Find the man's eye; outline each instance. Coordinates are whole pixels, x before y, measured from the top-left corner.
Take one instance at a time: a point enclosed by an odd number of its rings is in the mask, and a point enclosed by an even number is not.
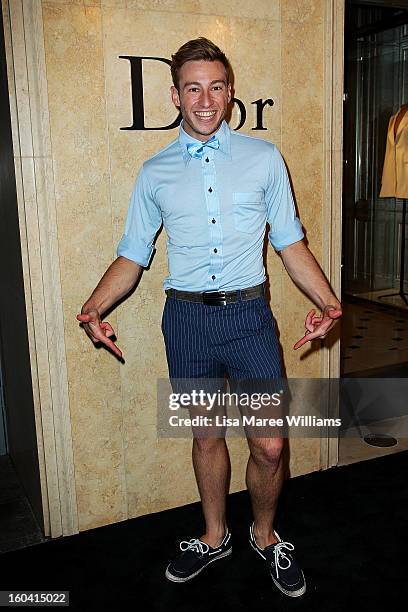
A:
[[[198,90],[198,88],[197,87],[193,87],[188,90],[192,92],[197,92]]]
[[[214,86],[214,88],[212,89],[219,90],[223,88],[220,86]]]

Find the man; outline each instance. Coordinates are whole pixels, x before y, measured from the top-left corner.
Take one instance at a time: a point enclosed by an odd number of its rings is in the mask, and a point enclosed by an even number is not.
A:
[[[77,317],[94,343],[102,342],[121,358],[122,353],[110,338],[115,333],[109,323],[101,321],[103,313],[133,288],[144,267],[148,267],[154,248],[154,238],[162,223],[168,235],[169,276],[163,281],[167,296],[162,324],[171,381],[193,378],[216,380],[226,375],[231,380],[281,377],[282,367],[273,317],[264,295],[265,274],[262,251],[266,222],[270,224],[269,241],[280,254],[290,277],[322,311],[318,316],[314,309],[307,314],[305,336],[294,345],[295,350],[314,338],[324,338],[341,314],[341,305],[331,290],[319,266],[304,242],[302,227],[296,215],[286,169],[279,151],[272,143],[231,131],[224,119],[231,99],[230,65],[224,53],[208,39],[200,38],[186,43],[172,57],[172,101],[181,110],[182,120],[178,138],[143,164],[133,191],[123,236],[118,247],[118,257],[109,268]],[[249,532],[250,544],[265,562],[277,587],[288,596],[295,597],[304,594],[306,587],[304,576],[295,557],[293,544],[283,541],[273,529],[273,520],[283,480],[282,438],[247,437],[250,453],[245,480],[251,497],[254,519]],[[231,536],[226,523],[225,506],[230,474],[229,454],[224,437],[193,437],[193,463],[207,529],[201,537],[181,542],[181,552],[166,568],[166,577],[175,582],[184,582],[193,578],[209,564],[231,554]]]

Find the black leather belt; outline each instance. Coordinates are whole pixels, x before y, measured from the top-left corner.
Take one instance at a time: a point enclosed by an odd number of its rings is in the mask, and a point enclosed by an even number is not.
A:
[[[166,289],[165,292],[167,296],[176,299],[212,305],[224,305],[236,302],[241,299],[244,300],[250,300],[264,295],[264,289],[265,285],[263,282],[262,284],[248,288],[232,291],[206,292],[193,292],[177,290],[172,288]]]

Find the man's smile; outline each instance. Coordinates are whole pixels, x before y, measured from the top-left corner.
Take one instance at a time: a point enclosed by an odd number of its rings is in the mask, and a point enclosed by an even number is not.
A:
[[[195,111],[194,113],[198,118],[203,119],[210,119],[214,117],[216,115],[217,111]]]

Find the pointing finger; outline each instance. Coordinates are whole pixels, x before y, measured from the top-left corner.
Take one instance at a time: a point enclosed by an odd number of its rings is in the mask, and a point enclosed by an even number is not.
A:
[[[112,341],[104,335],[102,335],[102,336],[99,340],[114,352],[118,357],[122,358],[122,353],[120,349],[115,345],[113,341]]]
[[[295,350],[299,348],[309,341],[309,337],[311,333],[312,332],[306,332],[304,337],[299,340],[293,347]]]

